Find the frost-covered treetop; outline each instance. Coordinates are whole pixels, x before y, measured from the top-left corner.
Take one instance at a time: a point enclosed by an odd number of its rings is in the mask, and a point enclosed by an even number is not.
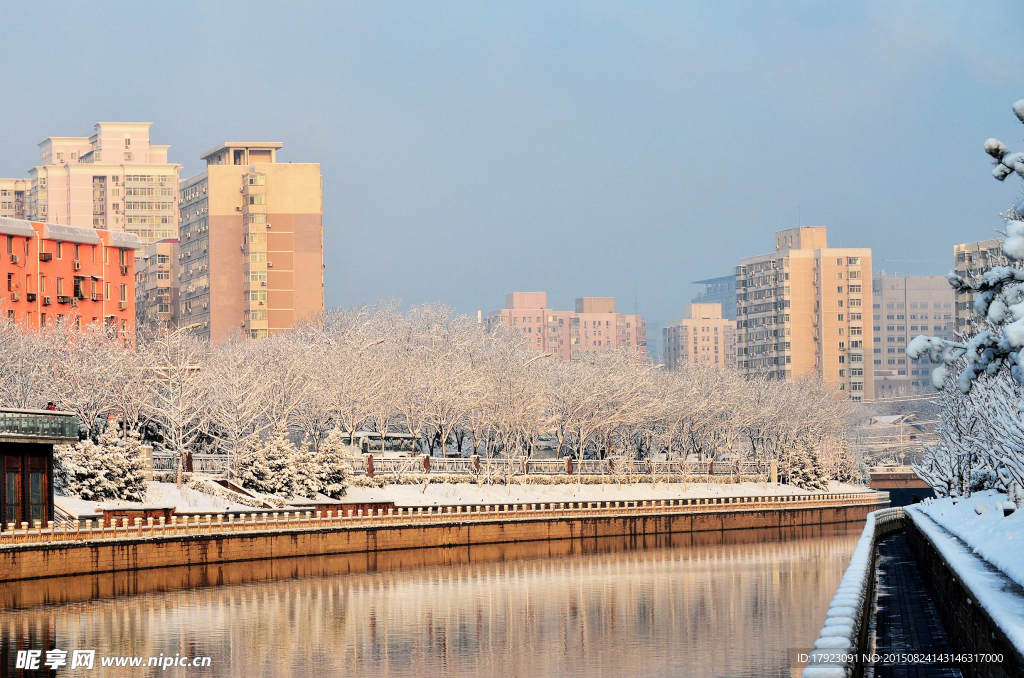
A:
[[[906,352],[911,359],[925,358],[940,365],[933,371],[932,380],[936,388],[942,388],[959,361],[963,360],[965,365],[957,378],[957,386],[961,392],[968,394],[977,378],[984,374],[995,375],[1004,367],[1008,368],[1019,385],[1024,385],[1024,308],[1024,264],[1024,196],[1003,216],[1005,223],[1003,252],[1012,265],[993,267],[978,274],[961,276],[952,272],[946,277],[957,294],[974,293],[976,297],[973,310],[982,321],[977,335],[958,341],[949,341],[937,337],[919,336],[910,342]],[[985,150],[994,160],[993,176],[1001,182],[1014,173],[1024,179],[1024,153],[1011,153],[1003,142],[990,138],[984,144]],[[1024,99],[1013,104],[1014,114],[1024,124]]]
[[[1024,153],[1010,153],[1007,146],[998,139],[990,138],[984,144],[985,151],[994,158],[995,167],[992,171],[993,176],[999,181],[1003,181],[1011,174],[1015,173],[1024,178]],[[1013,110],[1020,121],[1024,124],[1024,100],[1019,100],[1013,106]]]

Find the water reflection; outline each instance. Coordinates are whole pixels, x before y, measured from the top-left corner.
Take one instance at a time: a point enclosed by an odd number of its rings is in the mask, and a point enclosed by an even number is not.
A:
[[[0,642],[6,647],[96,648],[98,654],[212,656],[210,669],[187,669],[187,675],[245,676],[564,676],[790,676],[788,649],[810,646],[859,535],[859,525],[631,538],[594,539],[281,560],[12,583],[0,586]]]

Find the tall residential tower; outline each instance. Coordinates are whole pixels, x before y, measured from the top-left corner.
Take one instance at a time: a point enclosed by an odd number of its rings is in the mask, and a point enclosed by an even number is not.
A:
[[[933,367],[927,359],[910,359],[905,353],[910,340],[919,335],[937,336],[947,339],[954,339],[954,320],[953,315],[954,293],[945,276],[936,275],[918,276],[893,276],[880,272],[873,279],[873,366],[876,398],[892,397],[932,389],[930,375]]]
[[[295,326],[299,320],[324,311],[322,200],[320,165],[316,163],[277,163],[276,152],[284,145],[278,142],[226,142],[203,155],[207,170],[180,183],[181,226],[179,263],[181,304],[180,327],[191,327],[195,334],[213,340],[225,339],[232,331],[241,331],[246,337],[258,339]]]
[[[150,144],[150,122],[99,122],[90,137],[49,137],[40,143],[41,164],[29,170],[29,191],[26,218],[34,221],[133,233],[145,244],[177,236],[177,184],[180,165],[168,162],[169,146]]]
[[[641,316],[616,313],[614,297],[585,297],[575,299],[575,311],[559,311],[548,308],[546,292],[514,292],[506,296],[505,308],[489,313],[487,320],[489,325],[508,324],[520,330],[527,338],[530,346],[565,360],[577,359],[585,351],[627,346],[647,352],[646,324]]]
[[[874,398],[871,357],[873,353],[872,333],[865,331],[864,315],[872,309],[871,252],[870,248],[828,248],[825,227],[802,227],[777,232],[775,252],[743,259],[736,270],[738,343],[738,367],[745,375],[765,374],[774,379],[786,380],[809,374],[816,374],[850,395],[854,401],[869,400]]]
[[[684,364],[697,362],[711,364],[722,368],[736,368],[736,321],[723,317],[722,305],[715,303],[692,303],[687,317],[679,321],[671,323],[663,329],[664,345],[664,361],[667,369],[677,369]]]

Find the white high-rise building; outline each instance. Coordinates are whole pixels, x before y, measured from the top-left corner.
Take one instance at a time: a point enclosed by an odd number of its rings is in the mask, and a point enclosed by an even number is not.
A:
[[[95,125],[93,135],[86,137],[49,137],[40,143],[41,163],[29,170],[29,192],[26,218],[33,221],[134,233],[146,244],[178,236],[177,184],[181,166],[168,161],[169,146],[152,144],[150,140],[150,122],[100,122]]]

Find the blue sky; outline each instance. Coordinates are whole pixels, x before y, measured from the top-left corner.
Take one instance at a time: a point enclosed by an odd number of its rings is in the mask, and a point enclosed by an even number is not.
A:
[[[37,161],[37,143],[48,135],[86,135],[97,120],[152,120],[154,142],[172,144],[171,157],[190,174],[200,170],[199,154],[227,139],[283,140],[281,159],[323,164],[327,306],[348,306],[396,296],[408,304],[440,300],[466,312],[498,308],[509,290],[547,290],[554,305],[568,308],[577,295],[615,295],[622,310],[638,309],[658,325],[680,317],[697,279],[730,273],[738,258],[770,250],[775,230],[796,225],[827,225],[833,245],[873,247],[876,270],[946,273],[954,243],[989,237],[1020,185],[992,180],[981,143],[993,135],[1020,151],[1024,132],[1010,108],[1024,93],[1024,14],[1015,3],[869,2],[560,3],[523,1],[514,3],[70,3],[14,3],[4,8],[0,39],[7,84],[0,110],[0,176],[20,176]]]

